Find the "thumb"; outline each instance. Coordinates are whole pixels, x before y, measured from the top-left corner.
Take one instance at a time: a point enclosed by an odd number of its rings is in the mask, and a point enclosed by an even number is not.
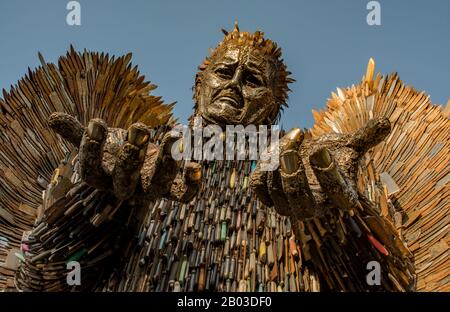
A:
[[[68,114],[60,112],[54,112],[49,116],[48,120],[48,124],[55,132],[68,141],[76,147],[79,147],[83,135],[84,129],[80,122],[74,117]]]

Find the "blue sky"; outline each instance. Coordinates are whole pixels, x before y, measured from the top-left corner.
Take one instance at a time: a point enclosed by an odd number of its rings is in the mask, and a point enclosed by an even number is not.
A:
[[[405,82],[428,92],[435,103],[444,104],[450,97],[450,1],[444,0],[381,0],[381,26],[369,26],[366,22],[367,11],[367,0],[277,1],[236,0],[218,1],[205,0],[177,1],[164,0],[158,1],[132,0],[128,1],[104,0],[81,0],[81,26],[67,26],[66,21],[66,0],[6,1],[0,0],[0,88],[8,89],[30,68],[38,65],[37,51],[41,51],[47,61],[55,62],[72,44],[78,49],[102,51],[117,55],[133,52],[133,59],[147,79],[159,86],[154,93],[163,97],[166,102],[178,101],[174,113],[183,123],[192,112],[192,86],[197,66],[207,54],[222,38],[221,28],[231,29],[235,20],[239,21],[240,29],[254,31],[259,29],[282,47],[286,64],[296,80],[291,89],[289,105],[281,119],[283,128],[313,126],[311,108],[323,108],[327,98],[336,87],[350,85],[359,81],[364,73],[369,56],[375,58],[378,70],[385,74],[397,71]]]

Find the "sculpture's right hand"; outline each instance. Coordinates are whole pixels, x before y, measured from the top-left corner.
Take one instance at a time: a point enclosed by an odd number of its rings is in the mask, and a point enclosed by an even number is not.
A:
[[[56,112],[49,117],[48,124],[53,130],[75,146],[79,148],[79,173],[82,180],[91,186],[99,190],[112,191],[117,198],[124,200],[131,198],[138,192],[146,193],[154,197],[161,197],[165,196],[182,201],[189,200],[198,191],[199,177],[199,165],[192,163],[186,164],[184,177],[177,175],[179,163],[173,160],[165,151],[170,150],[171,145],[177,138],[165,137],[160,146],[149,144],[150,133],[148,127],[141,123],[135,123],[130,126],[127,131],[114,128],[108,128],[105,122],[100,119],[91,119],[85,129],[75,117],[64,113]],[[107,138],[116,132],[122,130],[124,139],[114,147],[108,145],[112,145]],[[105,150],[111,155],[104,157]],[[171,187],[175,181],[176,187]]]

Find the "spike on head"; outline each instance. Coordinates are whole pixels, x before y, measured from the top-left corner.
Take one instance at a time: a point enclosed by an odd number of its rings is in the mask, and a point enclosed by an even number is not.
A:
[[[235,20],[234,27],[233,31],[235,31],[239,32],[240,31],[239,28],[237,20],[236,22]]]

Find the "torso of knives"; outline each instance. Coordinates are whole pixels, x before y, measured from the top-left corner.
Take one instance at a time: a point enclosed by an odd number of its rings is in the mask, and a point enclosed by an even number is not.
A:
[[[249,176],[256,165],[255,161],[245,160],[234,160],[202,161],[203,186],[196,197],[187,205],[163,199],[152,202],[141,202],[127,203],[119,202],[107,193],[95,190],[76,179],[76,161],[65,161],[69,175],[73,183],[63,200],[52,202],[51,196],[61,191],[57,189],[68,185],[64,180],[48,189],[49,214],[34,229],[25,242],[32,251],[26,264],[21,266],[17,278],[18,282],[24,289],[37,290],[71,290],[65,283],[65,262],[72,260],[80,261],[83,272],[82,290],[113,291],[310,291],[374,290],[365,283],[367,260],[376,259],[382,263],[386,274],[397,274],[396,265],[385,260],[383,255],[363,233],[359,218],[345,218],[331,214],[305,222],[295,232],[289,218],[278,214],[273,208],[264,206],[256,198],[249,187]],[[378,290],[392,289],[387,275]],[[404,263],[406,270],[412,270],[411,263]],[[410,283],[406,276],[404,283]]]

